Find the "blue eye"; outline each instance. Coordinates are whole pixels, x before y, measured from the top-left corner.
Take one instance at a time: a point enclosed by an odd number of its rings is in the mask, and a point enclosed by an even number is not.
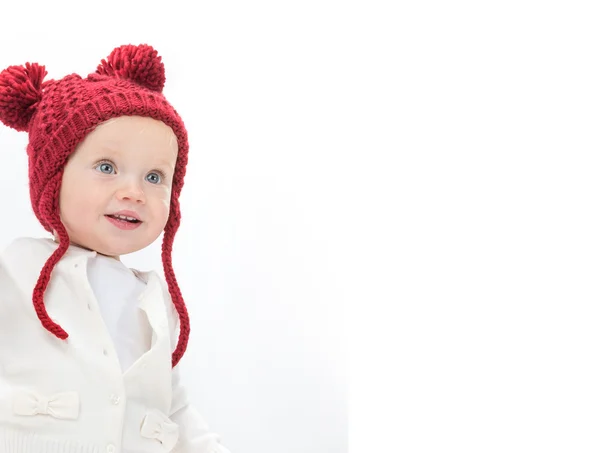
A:
[[[147,175],[146,180],[154,184],[159,184],[162,180],[162,178],[160,174],[156,172],[152,172]]]
[[[112,174],[114,169],[112,165],[108,163],[104,162],[102,163],[101,163],[95,167],[96,169],[100,168],[100,171],[106,174]]]

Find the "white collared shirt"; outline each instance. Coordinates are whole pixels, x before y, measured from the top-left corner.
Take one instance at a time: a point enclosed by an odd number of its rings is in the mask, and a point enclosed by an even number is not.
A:
[[[87,272],[88,280],[92,289],[101,314],[108,330],[115,345],[122,371],[125,371],[151,347],[152,330],[145,312],[138,307],[138,301],[146,286],[145,281],[120,261],[116,259],[99,254],[88,259]]]
[[[190,403],[185,387],[180,383],[179,367],[171,368],[171,357],[178,340],[179,319],[165,283],[157,273],[132,270],[141,280],[141,287],[129,278],[123,278],[127,284],[102,287],[103,275],[120,270],[115,266],[111,271],[98,253],[71,245],[64,257],[56,264],[44,297],[44,304],[49,317],[70,335],[66,340],[61,340],[46,330],[39,320],[32,302],[32,293],[45,262],[58,246],[52,239],[20,238],[11,243],[0,255],[0,443],[4,453],[138,453],[228,453],[217,434],[210,431],[205,421]],[[121,327],[133,319],[141,321],[129,334],[124,336]],[[127,294],[119,307],[112,297],[121,290]]]

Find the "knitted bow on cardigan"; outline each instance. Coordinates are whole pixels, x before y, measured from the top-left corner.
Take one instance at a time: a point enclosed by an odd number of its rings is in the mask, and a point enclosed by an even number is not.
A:
[[[160,441],[167,451],[171,451],[177,442],[179,435],[179,426],[173,422],[165,415],[159,411],[154,409],[149,411],[148,412],[143,421],[141,429],[141,435],[144,437]]]
[[[26,416],[40,415],[48,415],[60,419],[77,419],[79,415],[79,396],[77,392],[67,392],[59,393],[49,396],[45,396],[29,390],[21,390],[14,393],[13,402],[13,410],[14,414]]]

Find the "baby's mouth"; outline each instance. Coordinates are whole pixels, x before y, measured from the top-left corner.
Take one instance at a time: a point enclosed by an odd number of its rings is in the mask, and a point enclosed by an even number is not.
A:
[[[124,221],[130,223],[141,223],[141,221],[132,217],[125,216],[121,215],[105,215],[106,217],[110,217],[114,219]]]

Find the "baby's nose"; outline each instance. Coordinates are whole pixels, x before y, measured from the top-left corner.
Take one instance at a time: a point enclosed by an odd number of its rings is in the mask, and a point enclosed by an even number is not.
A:
[[[120,199],[138,202],[145,202],[145,196],[144,192],[139,184],[130,182],[120,187],[117,193],[117,197]]]

